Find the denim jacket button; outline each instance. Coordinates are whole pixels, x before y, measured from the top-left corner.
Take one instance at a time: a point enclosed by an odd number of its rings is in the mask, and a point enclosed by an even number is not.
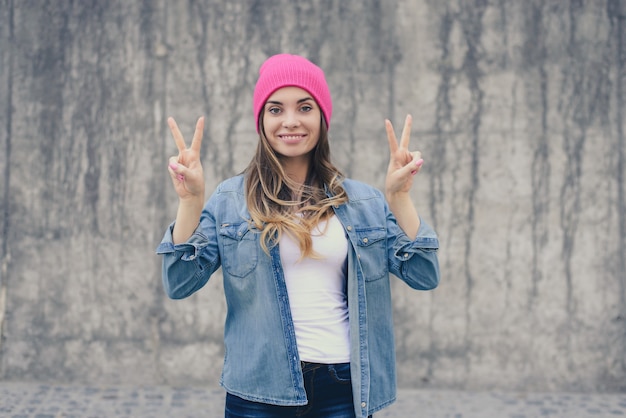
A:
[[[349,231],[353,230],[352,229],[352,226],[348,226],[345,228]]]
[[[366,407],[366,403],[364,402],[362,402],[361,405],[362,408],[365,408]]]
[[[368,241],[368,238],[363,238],[363,243],[368,243],[369,239]]]

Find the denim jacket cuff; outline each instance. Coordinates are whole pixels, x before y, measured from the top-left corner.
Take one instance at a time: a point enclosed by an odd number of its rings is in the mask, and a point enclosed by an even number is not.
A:
[[[398,239],[395,246],[394,255],[399,259],[404,261],[410,258],[415,253],[423,251],[436,251],[439,247],[439,242],[436,234],[430,225],[420,219],[420,227],[417,233],[416,238],[412,241],[405,236]]]
[[[175,222],[173,222],[167,229],[163,238],[156,251],[157,254],[166,254],[174,252],[182,252],[181,260],[186,261],[191,261],[198,257],[202,249],[208,245],[208,238],[197,229],[185,243],[177,244],[173,244],[172,233]]]

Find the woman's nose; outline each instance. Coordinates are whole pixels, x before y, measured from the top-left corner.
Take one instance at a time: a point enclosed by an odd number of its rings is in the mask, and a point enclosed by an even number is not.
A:
[[[299,121],[295,113],[291,112],[285,112],[285,117],[282,124],[284,128],[293,128],[299,126]]]

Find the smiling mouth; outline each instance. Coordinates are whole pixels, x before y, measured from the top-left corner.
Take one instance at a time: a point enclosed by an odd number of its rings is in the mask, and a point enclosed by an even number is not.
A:
[[[298,142],[305,138],[306,135],[302,134],[298,134],[300,135],[278,135],[278,136],[281,140],[285,142],[290,143]]]

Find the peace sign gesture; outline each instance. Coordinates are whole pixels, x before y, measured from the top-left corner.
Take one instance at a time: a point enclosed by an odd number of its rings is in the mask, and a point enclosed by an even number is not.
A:
[[[197,198],[204,199],[204,179],[202,166],[200,160],[200,151],[202,140],[204,124],[204,116],[198,119],[190,147],[187,148],[185,141],[174,119],[171,116],[167,121],[178,150],[178,155],[170,157],[168,170],[172,179],[175,189],[180,199]]]
[[[411,188],[413,181],[413,176],[419,172],[423,163],[421,156],[421,152],[417,151],[411,152],[408,149],[412,124],[412,116],[407,114],[399,145],[392,125],[389,120],[385,120],[386,131],[389,143],[390,153],[390,157],[385,186],[387,196],[395,195],[402,192],[407,193]]]

